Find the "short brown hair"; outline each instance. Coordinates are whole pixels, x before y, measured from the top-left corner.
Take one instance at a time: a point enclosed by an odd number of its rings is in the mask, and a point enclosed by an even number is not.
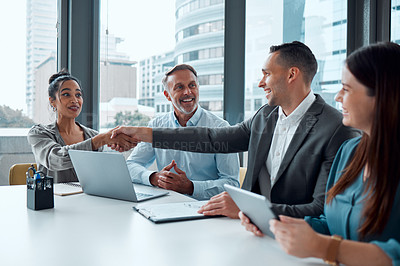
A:
[[[298,67],[303,74],[304,80],[307,84],[311,84],[312,81],[317,71],[318,65],[317,61],[315,57],[310,48],[303,43],[298,41],[294,41],[290,43],[285,43],[280,45],[270,46],[270,53],[278,52],[279,54],[277,61],[283,66],[288,68],[293,67]]]

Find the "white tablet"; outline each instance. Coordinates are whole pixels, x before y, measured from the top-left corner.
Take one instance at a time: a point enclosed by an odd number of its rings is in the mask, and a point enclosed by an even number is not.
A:
[[[265,234],[273,238],[275,237],[269,228],[269,219],[280,219],[272,210],[270,201],[265,198],[264,196],[251,192],[226,184],[224,186],[226,190],[236,204],[239,208],[251,221],[254,224]]]

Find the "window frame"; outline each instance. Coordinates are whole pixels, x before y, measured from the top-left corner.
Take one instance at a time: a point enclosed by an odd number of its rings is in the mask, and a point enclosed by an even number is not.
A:
[[[77,76],[81,81],[85,91],[85,104],[82,112],[86,116],[80,116],[79,122],[95,129],[99,129],[99,55],[100,23],[100,0],[90,0],[86,1],[76,0],[58,0],[58,31],[58,70],[66,66],[73,75]],[[225,33],[224,50],[224,98],[223,111],[224,117],[231,125],[243,121],[245,110],[245,88],[244,84],[245,62],[245,25],[246,0],[229,1],[225,0],[225,21],[224,29]],[[347,37],[347,55],[362,46],[381,41],[390,41],[391,5],[391,0],[362,0],[356,1],[348,0]]]

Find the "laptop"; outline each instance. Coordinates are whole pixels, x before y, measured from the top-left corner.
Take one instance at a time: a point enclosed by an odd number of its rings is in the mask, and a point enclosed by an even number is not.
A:
[[[227,184],[225,184],[224,187],[235,203],[239,208],[251,221],[254,224],[265,234],[273,238],[275,237],[269,228],[269,219],[275,219],[279,220],[279,217],[272,211],[270,201],[263,196],[258,194],[241,189]]]
[[[135,188],[132,182],[129,171],[127,167],[125,159],[121,153],[115,153],[99,152],[75,150],[69,150],[69,153],[71,160],[84,193],[92,195],[135,202],[140,202],[146,200],[163,196],[169,193],[166,191],[161,191],[147,186],[145,187]]]

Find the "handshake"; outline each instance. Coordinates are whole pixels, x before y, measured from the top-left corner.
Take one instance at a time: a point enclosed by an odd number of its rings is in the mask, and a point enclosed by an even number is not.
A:
[[[101,146],[106,145],[114,150],[121,152],[127,151],[137,146],[138,142],[152,142],[152,128],[144,127],[119,126],[107,132],[99,134],[92,138],[92,144],[93,150],[98,150]]]

